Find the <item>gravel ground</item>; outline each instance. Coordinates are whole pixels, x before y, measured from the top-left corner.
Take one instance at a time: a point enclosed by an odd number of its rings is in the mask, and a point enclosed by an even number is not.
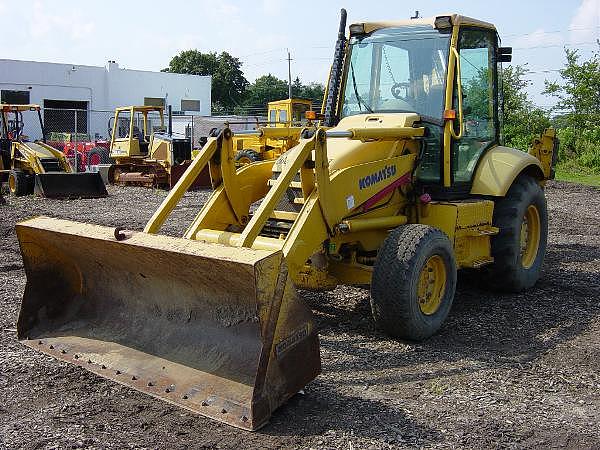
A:
[[[454,307],[444,328],[430,340],[419,345],[395,341],[377,332],[371,322],[367,290],[345,287],[326,293],[300,293],[316,313],[321,339],[323,374],[274,414],[269,425],[253,434],[206,419],[33,351],[17,342],[14,328],[25,279],[13,225],[19,220],[41,214],[100,224],[140,229],[166,193],[136,188],[109,188],[110,198],[96,200],[56,201],[30,198],[10,199],[0,210],[0,448],[296,448],[485,447],[539,447],[600,448],[600,189],[552,181],[547,188],[550,218],[549,247],[541,279],[533,289],[517,295],[502,295],[484,290],[472,274],[461,274]],[[188,193],[164,232],[179,235],[208,196],[206,192]]]

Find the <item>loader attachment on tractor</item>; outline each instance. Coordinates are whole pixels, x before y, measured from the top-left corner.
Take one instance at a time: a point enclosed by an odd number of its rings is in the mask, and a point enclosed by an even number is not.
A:
[[[105,186],[100,174],[96,172],[83,172],[79,173],[73,172],[49,172],[45,173],[40,173],[35,175],[35,182],[34,193],[43,197],[52,198],[93,198],[106,197],[108,194]]]
[[[326,290],[341,285],[371,285],[371,311],[377,327],[393,337],[417,341],[428,338],[442,327],[454,300],[458,269],[487,267],[486,279],[516,292],[533,285],[539,277],[547,241],[547,209],[542,188],[544,180],[551,177],[556,145],[554,133],[548,130],[528,154],[499,144],[497,61],[508,59],[508,48],[498,47],[497,31],[491,24],[459,15],[395,22],[367,22],[350,25],[350,40],[345,37],[346,12],[342,10],[337,44],[320,122],[301,129],[296,144],[277,157],[241,166],[235,162],[234,138],[289,138],[287,127],[269,127],[233,132],[227,125],[208,139],[140,233],[41,217],[16,225],[27,281],[17,327],[19,339],[29,346],[146,393],[220,421],[251,430],[264,425],[273,411],[321,372],[318,339],[313,316],[294,288]],[[202,171],[209,173],[212,192],[181,238],[157,235]],[[483,86],[476,95],[462,96],[462,86]],[[460,71],[462,59],[482,69]]]
[[[297,299],[280,251],[233,249],[224,246],[143,233],[125,232],[118,234],[111,228],[41,217],[19,223],[16,227],[28,279],[18,322],[18,337],[25,345],[171,403],[240,428],[255,430],[266,423],[272,411],[301,389],[320,372],[319,344],[311,311]]]

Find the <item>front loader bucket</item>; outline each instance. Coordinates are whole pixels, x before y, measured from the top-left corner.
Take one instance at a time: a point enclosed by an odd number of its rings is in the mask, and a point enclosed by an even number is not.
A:
[[[274,410],[320,373],[319,345],[312,312],[296,295],[280,251],[251,250],[138,232],[118,233],[111,228],[37,216],[16,226],[27,278],[27,282],[17,325],[18,337],[25,345],[176,405],[240,428],[254,430],[264,425]]]
[[[108,194],[105,186],[100,174],[96,172],[83,172],[79,173],[57,172],[49,172],[35,175],[35,185],[34,194],[49,198],[91,198],[106,197]]]

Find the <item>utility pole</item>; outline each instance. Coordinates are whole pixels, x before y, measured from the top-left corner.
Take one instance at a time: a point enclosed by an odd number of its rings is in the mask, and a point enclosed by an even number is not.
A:
[[[292,86],[291,67],[291,58],[289,50],[289,48],[287,52],[288,56],[287,58],[288,64],[288,82],[289,80],[288,89],[289,98],[291,101],[292,97]]]

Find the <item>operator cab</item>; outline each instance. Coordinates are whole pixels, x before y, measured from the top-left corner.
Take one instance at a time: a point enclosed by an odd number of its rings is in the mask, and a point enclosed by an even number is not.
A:
[[[11,165],[12,142],[26,142],[30,140],[29,136],[23,134],[24,126],[23,112],[31,111],[36,113],[38,118],[42,139],[45,143],[45,138],[43,122],[41,116],[40,106],[33,104],[21,104],[17,105],[5,104],[0,104],[0,158],[1,162],[0,169],[9,169]],[[18,153],[17,149],[14,151]],[[21,156],[19,153],[17,156]]]
[[[309,99],[291,98],[293,99],[288,99],[273,101],[268,103],[268,122],[269,126],[279,127],[300,126],[306,125],[307,121],[305,116],[306,112],[312,110],[312,103]]]
[[[115,115],[109,120],[109,132],[111,136],[111,158],[119,158],[137,156],[147,156],[149,152],[151,135],[156,131],[166,132],[164,124],[164,115],[162,107],[148,106],[130,106],[115,109]]]
[[[459,198],[469,194],[477,165],[483,153],[500,142],[498,108],[499,99],[497,62],[510,59],[498,57],[503,49],[499,48],[497,32],[492,24],[457,15],[450,15],[424,19],[396,22],[354,24],[350,26],[349,57],[346,64],[346,74],[340,113],[340,118],[361,114],[394,113],[417,113],[421,119],[417,125],[427,128],[416,177],[436,198]],[[444,151],[449,153],[449,168],[444,162]],[[460,79],[449,79],[449,74],[459,74]],[[456,54],[452,48],[452,43],[456,43]],[[462,90],[461,103],[457,96]]]

